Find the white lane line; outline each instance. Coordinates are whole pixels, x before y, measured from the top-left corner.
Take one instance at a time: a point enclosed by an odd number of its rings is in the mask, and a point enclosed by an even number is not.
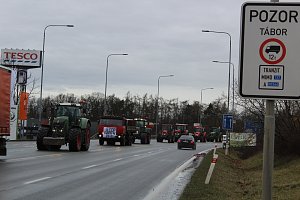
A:
[[[20,161],[31,160],[45,157],[53,157],[60,156],[63,154],[50,154],[46,155],[38,156],[28,157],[20,158],[10,159],[7,161],[14,162]]]
[[[23,183],[26,185],[31,184],[45,180],[52,178],[50,177],[42,177],[44,178],[37,179]]]
[[[133,157],[137,157],[141,155],[135,154],[137,155],[133,155]]]
[[[113,162],[122,160],[124,158],[119,158],[114,160],[113,161]]]
[[[91,165],[89,166],[84,167],[81,169],[87,169],[92,168],[98,166],[96,165]]]

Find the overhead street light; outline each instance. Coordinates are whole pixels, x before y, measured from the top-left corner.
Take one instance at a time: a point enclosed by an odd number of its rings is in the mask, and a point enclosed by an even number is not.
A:
[[[40,90],[39,107],[39,121],[41,124],[42,116],[42,101],[43,85],[43,79],[44,65],[44,61],[45,47],[46,31],[48,27],[68,27],[70,28],[75,26],[73,25],[68,24],[66,25],[59,25],[53,24],[55,25],[48,25],[44,28],[43,35],[43,41],[42,54],[41,71],[41,79]]]
[[[157,103],[156,113],[157,111],[156,116],[156,137],[158,134],[158,118],[159,104],[158,106],[159,102],[158,104],[159,94],[159,84],[160,78],[174,77],[173,76],[175,75],[172,74],[170,75],[163,75],[158,77],[158,87],[157,100],[156,105]]]
[[[203,88],[205,89],[201,89],[201,93],[200,106],[199,118],[199,122],[202,127],[201,120],[202,122],[201,117],[201,113],[202,99],[202,91],[211,89],[215,89],[213,88]]]
[[[235,94],[234,93],[235,85],[234,80],[235,82],[235,68],[233,63],[229,63],[232,65],[232,70],[233,68],[232,73],[233,73],[232,78],[233,89],[232,90],[232,100],[233,98],[232,103],[232,112],[234,112],[234,103],[235,97],[234,99]],[[219,61],[214,60],[214,61],[211,62],[218,63],[227,63],[229,62]]]
[[[228,109],[228,114],[229,112],[229,103],[230,87],[230,70],[231,72],[230,68],[231,64],[230,65],[231,61],[231,36],[228,32],[218,31],[206,30],[202,30],[202,32],[206,33],[210,33],[225,34],[229,36],[229,62],[228,60],[229,67],[228,74],[229,72],[228,77],[228,95],[227,99]]]
[[[107,92],[107,79],[108,73],[109,57],[112,56],[126,56],[129,54],[125,53],[121,53],[123,54],[110,54],[108,55],[106,61],[107,59],[106,65],[106,69],[105,84],[105,88],[104,103],[104,110],[103,115],[106,115],[107,113],[107,98],[106,100]]]

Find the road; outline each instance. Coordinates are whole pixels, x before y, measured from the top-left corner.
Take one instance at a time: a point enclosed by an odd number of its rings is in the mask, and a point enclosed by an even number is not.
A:
[[[150,145],[142,145],[137,143],[132,146],[99,146],[98,140],[92,140],[89,151],[85,152],[69,152],[67,147],[64,146],[60,151],[37,151],[34,141],[12,142],[8,142],[8,156],[0,158],[0,199],[7,200],[18,199],[27,200],[70,199],[74,200],[93,199],[109,200],[116,199],[122,199],[139,200],[144,198],[158,183],[195,154],[199,152],[213,147],[213,143],[197,143],[197,150],[177,150],[177,143],[158,143],[153,139]]]

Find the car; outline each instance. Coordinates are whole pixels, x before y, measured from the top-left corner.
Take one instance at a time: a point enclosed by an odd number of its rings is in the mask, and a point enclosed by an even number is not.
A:
[[[196,143],[194,137],[191,135],[182,135],[177,141],[177,143],[178,149],[187,148],[191,148],[195,150],[196,148]]]

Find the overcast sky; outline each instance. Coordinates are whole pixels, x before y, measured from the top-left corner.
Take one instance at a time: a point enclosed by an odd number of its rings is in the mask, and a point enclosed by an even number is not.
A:
[[[228,64],[215,64],[212,60],[229,61],[229,38],[227,34],[202,33],[203,29],[228,32],[232,37],[232,62],[235,66],[235,78],[238,74],[240,22],[240,9],[245,0],[91,0],[9,0],[2,4],[0,15],[0,49],[10,48],[42,50],[43,30],[47,25],[56,24],[72,24],[75,28],[57,27],[47,27],[46,34],[43,92],[44,96],[62,93],[73,93],[77,95],[88,94],[95,92],[104,93],[106,61],[108,55],[116,53],[128,53],[128,56],[109,56],[108,84],[107,89],[107,95],[114,94],[118,97],[123,98],[129,90],[132,95],[157,94],[158,76],[174,74],[174,77],[160,79],[160,96],[169,99],[178,98],[179,100],[200,101],[200,90],[211,86],[215,89],[203,91],[203,103],[208,103],[227,93],[228,77]],[[40,84],[41,69],[31,69],[30,71]],[[39,93],[39,87],[35,92]]]

